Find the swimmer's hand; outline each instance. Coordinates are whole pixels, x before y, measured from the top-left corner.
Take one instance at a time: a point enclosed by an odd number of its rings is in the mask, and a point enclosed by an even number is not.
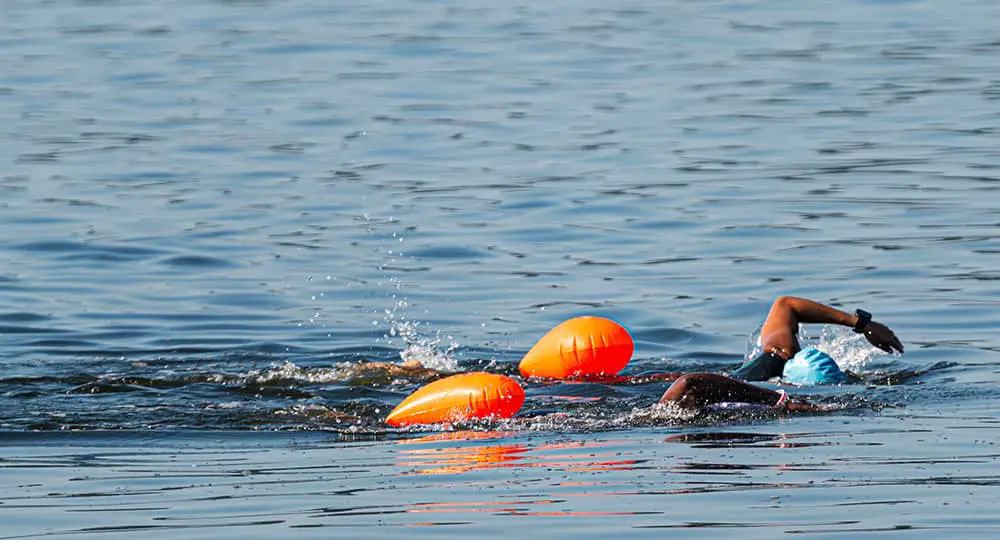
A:
[[[820,413],[835,410],[841,408],[838,404],[811,403],[803,400],[791,400],[784,405],[785,409],[791,412]]]
[[[891,329],[884,325],[875,321],[870,321],[864,331],[864,335],[872,345],[888,353],[899,352],[897,353],[904,353],[903,346],[900,341]]]

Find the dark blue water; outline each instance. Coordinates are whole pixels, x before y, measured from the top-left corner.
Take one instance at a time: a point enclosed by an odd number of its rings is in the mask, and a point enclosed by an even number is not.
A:
[[[712,538],[738,527],[740,536],[770,538],[777,532],[867,537],[877,531],[925,537],[996,537],[1000,342],[1000,76],[997,5],[986,1],[724,2],[490,4],[471,2],[11,2],[0,5],[0,417],[0,538],[168,534],[173,538],[442,535],[659,536],[668,531]],[[622,321],[638,341],[628,374],[727,369],[739,364],[773,297],[801,295],[849,309],[863,307],[894,328],[908,348],[904,357],[879,354],[848,330],[808,327],[808,334],[866,383],[797,392],[841,409],[821,416],[684,417],[652,408],[667,383],[624,385],[527,383],[528,401],[512,422],[459,425],[457,435],[387,429],[381,419],[428,377],[365,369],[367,363],[416,359],[437,370],[514,372],[519,357],[552,326],[573,315],[596,314]]]

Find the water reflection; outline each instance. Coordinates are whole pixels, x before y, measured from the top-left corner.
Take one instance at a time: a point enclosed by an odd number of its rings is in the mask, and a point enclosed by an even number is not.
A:
[[[763,446],[781,448],[801,448],[817,446],[827,446],[835,444],[829,441],[809,442],[793,440],[813,436],[809,434],[781,433],[774,434],[768,433],[725,432],[699,432],[695,433],[682,433],[665,438],[663,442],[684,443],[700,448],[720,448],[748,446],[757,447]]]
[[[511,436],[513,432],[497,432],[455,431],[435,434],[398,442],[403,448],[398,449],[396,466],[407,469],[402,475],[415,474],[427,475],[444,474],[460,474],[483,469],[540,467],[568,471],[605,471],[634,469],[644,461],[636,459],[620,459],[620,452],[590,452],[590,450],[606,446],[606,442],[545,443],[530,447],[521,443],[511,442],[484,445],[472,444],[457,444],[453,446],[442,446],[436,443],[454,441],[462,443],[505,438]]]

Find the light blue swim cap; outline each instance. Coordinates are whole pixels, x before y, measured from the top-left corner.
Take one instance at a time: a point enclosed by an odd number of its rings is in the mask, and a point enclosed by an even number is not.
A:
[[[849,382],[849,378],[830,356],[812,347],[809,347],[801,350],[785,363],[782,377],[783,381],[796,384],[835,384]]]

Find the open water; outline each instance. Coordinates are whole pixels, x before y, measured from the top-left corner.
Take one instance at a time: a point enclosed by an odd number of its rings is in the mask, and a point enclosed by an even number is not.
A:
[[[0,538],[372,538],[465,536],[482,538],[773,537],[783,533],[820,537],[996,538],[1000,531],[1000,388],[1000,4],[987,0],[496,2],[404,1],[2,0],[0,9]],[[527,383],[526,407],[513,421],[406,430],[385,428],[385,413],[427,380],[358,369],[366,362],[416,359],[440,370],[513,373],[520,356],[552,326],[576,314],[604,315],[623,322],[638,341],[628,374],[727,369],[739,364],[772,299],[784,293],[869,311],[896,331],[908,349],[903,357],[878,354],[848,330],[807,327],[810,338],[864,378],[864,384],[794,389],[794,393],[841,407],[826,415],[682,416],[652,406],[668,384]]]

